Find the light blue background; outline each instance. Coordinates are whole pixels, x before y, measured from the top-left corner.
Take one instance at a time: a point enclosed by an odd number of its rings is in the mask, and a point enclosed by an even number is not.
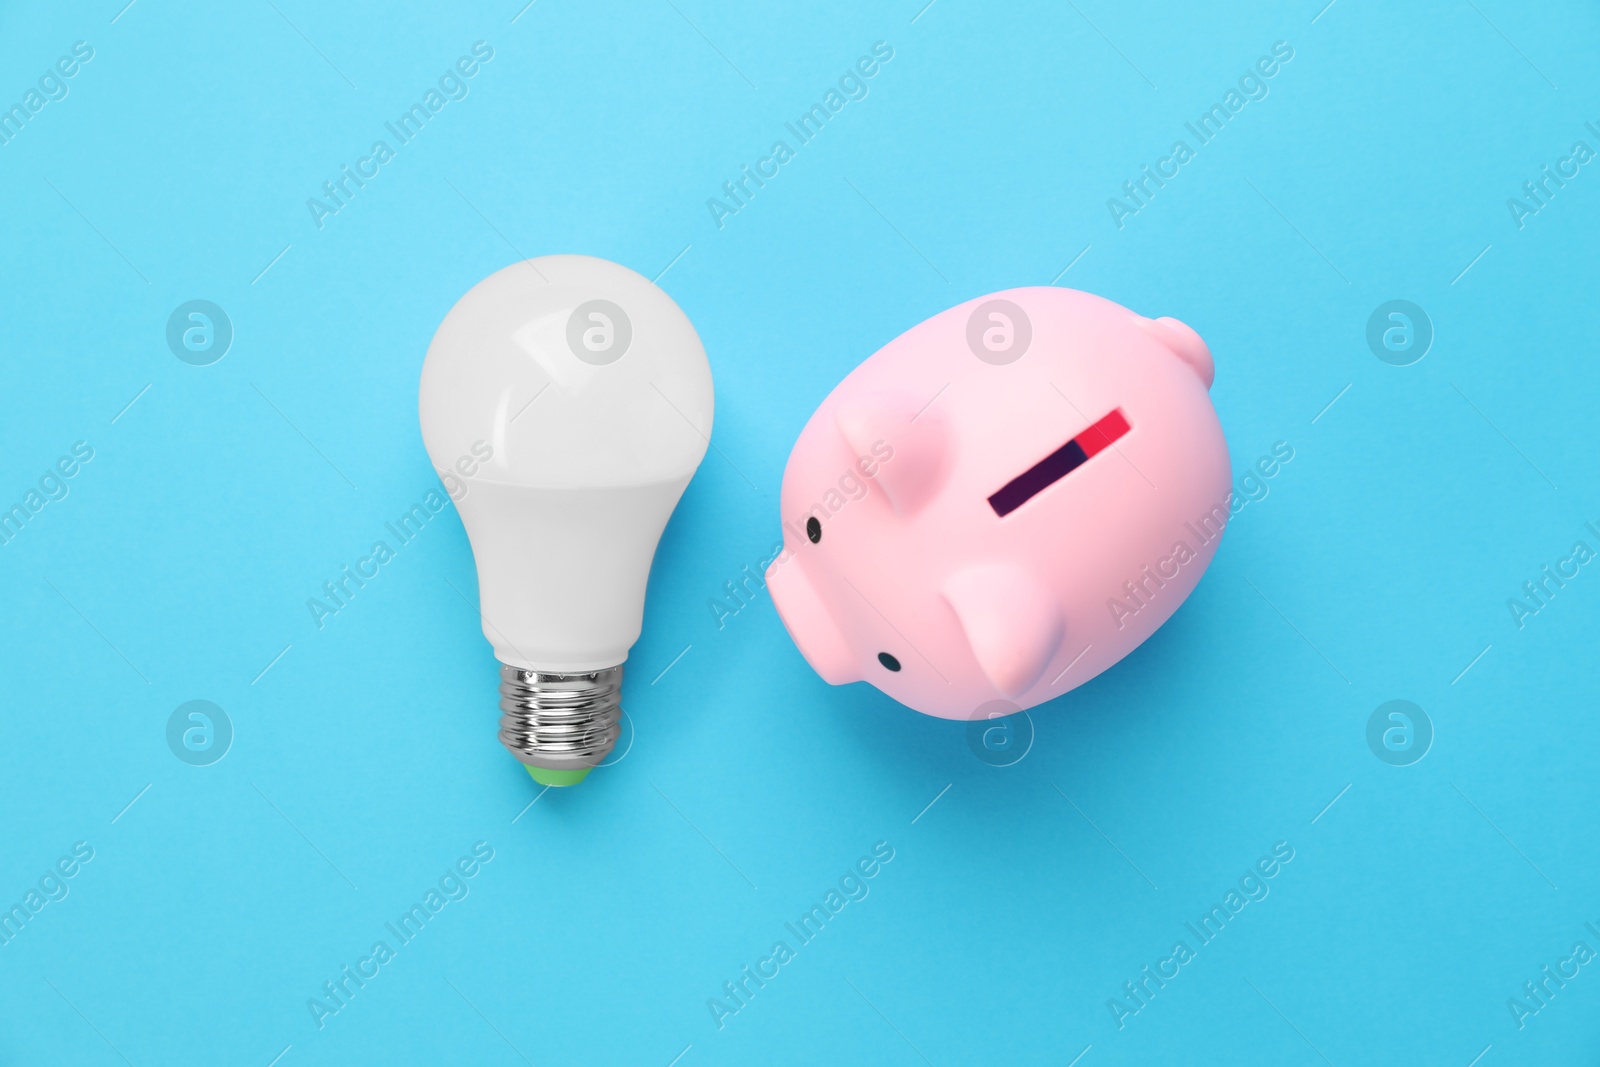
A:
[[[9,508],[78,439],[96,455],[0,554],[1,905],[16,901],[80,839],[96,856],[0,953],[0,1063],[310,1063],[1042,1063],[1584,1063],[1600,1048],[1600,967],[1589,965],[1519,1031],[1505,1002],[1600,922],[1600,857],[1594,849],[1598,572],[1588,567],[1519,631],[1505,602],[1600,520],[1594,413],[1600,164],[1590,164],[1519,231],[1505,203],[1600,121],[1593,5],[1472,0],[1192,4],[901,2],[753,6],[697,0],[479,2],[395,15],[388,4],[10,3],[0,15],[0,102],[9,107],[79,39],[95,57],[0,153],[0,500]],[[777,489],[790,444],[815,405],[848,370],[908,326],[977,294],[1054,280],[1195,325],[1217,354],[1216,403],[1239,471],[1286,440],[1296,456],[1234,522],[1197,593],[1154,640],[1094,682],[1033,713],[1033,748],[1009,768],[977,759],[961,726],[916,715],[864,685],[829,689],[801,661],[764,596],[718,628],[708,602],[778,540]],[[495,740],[495,663],[477,625],[473,563],[456,515],[446,512],[319,632],[304,603],[436,483],[416,429],[416,382],[432,329],[470,284],[522,255],[589,252],[657,276],[698,326],[717,377],[716,445],[663,537],[624,690],[635,738],[623,761],[570,791],[539,792]],[[496,51],[469,87],[320,231],[304,204],[479,39]],[[1120,1031],[1106,1004],[1280,840],[1296,850],[1271,887]],[[1117,229],[1105,203],[1281,39],[1295,58],[1144,210]],[[880,39],[894,60],[723,229],[705,204]],[[479,840],[495,859],[321,1031],[306,1004]],[[720,1031],[706,1004],[879,840],[896,858]],[[1394,297],[1425,307],[1437,333],[1426,359],[1398,369],[1367,350],[1367,316]],[[166,349],[168,313],[197,297],[225,307],[237,334],[223,361],[194,368]],[[1391,697],[1423,706],[1438,733],[1424,760],[1393,768],[1366,747],[1367,716]],[[189,767],[166,747],[167,716],[191,698],[222,705],[237,733],[221,763]]]

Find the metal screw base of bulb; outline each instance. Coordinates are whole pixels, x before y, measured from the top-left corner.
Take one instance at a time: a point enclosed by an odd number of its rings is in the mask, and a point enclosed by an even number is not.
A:
[[[501,664],[501,724],[499,739],[522,764],[557,771],[588,770],[598,765],[612,751],[621,731],[620,689],[622,665],[583,673],[538,672]]]

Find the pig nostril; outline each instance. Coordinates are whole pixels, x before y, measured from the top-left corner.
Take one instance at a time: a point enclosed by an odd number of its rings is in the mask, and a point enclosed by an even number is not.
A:
[[[880,652],[877,657],[880,663],[887,669],[894,672],[901,671],[901,664],[894,656],[886,652]]]
[[[821,525],[817,518],[813,517],[807,519],[806,528],[806,532],[809,540],[813,543],[819,543],[822,535]]]

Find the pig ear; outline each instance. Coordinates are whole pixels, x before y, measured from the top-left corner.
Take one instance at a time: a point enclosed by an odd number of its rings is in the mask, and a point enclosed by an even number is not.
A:
[[[998,690],[1008,696],[1018,697],[1036,683],[1045,667],[1061,645],[1065,635],[1064,621],[1053,597],[1028,573],[1010,564],[983,564],[958,571],[945,582],[941,593],[954,610],[980,667]]]
[[[840,403],[834,411],[835,424],[858,459],[868,461],[875,467],[869,479],[884,492],[897,514],[904,516],[915,512],[934,496],[948,474],[950,455],[947,427],[935,412],[929,411],[926,398],[919,400],[908,394],[867,390]]]
[[[1208,390],[1214,381],[1214,363],[1208,346],[1195,330],[1179,320],[1169,317],[1153,319],[1138,317],[1136,321],[1143,330],[1193,368]]]

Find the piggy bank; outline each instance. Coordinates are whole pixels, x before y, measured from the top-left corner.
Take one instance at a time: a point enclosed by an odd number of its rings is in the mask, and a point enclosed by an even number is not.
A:
[[[1209,394],[1214,362],[1196,331],[1173,318],[1148,319],[1101,297],[1058,287],[1006,290],[953,307],[906,331],[858,366],[827,396],[802,430],[786,466],[781,495],[784,547],[766,572],[773,603],[805,660],[829,684],[866,680],[903,705],[942,718],[973,719],[1030,708],[1080,685],[1131,653],[1179,608],[1210,564],[1229,514],[1231,473],[1226,443]]]

